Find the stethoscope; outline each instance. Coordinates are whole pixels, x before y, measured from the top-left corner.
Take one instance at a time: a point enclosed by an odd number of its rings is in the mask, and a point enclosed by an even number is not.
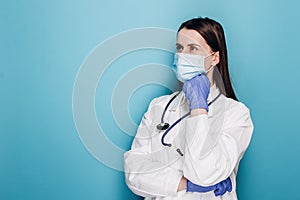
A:
[[[175,127],[177,124],[191,114],[190,113],[190,112],[187,113],[181,117],[177,120],[170,126],[169,123],[164,122],[164,117],[166,112],[168,108],[172,102],[178,95],[180,93],[178,93],[172,97],[167,104],[163,112],[161,119],[161,123],[160,123],[155,127],[159,130],[165,130],[165,131],[162,136],[161,141],[162,145],[170,147],[172,147],[172,144],[166,143],[165,144],[164,139],[168,133],[169,133],[171,129]],[[208,107],[209,106],[217,100],[221,94],[220,92],[212,101],[208,103]],[[184,156],[183,155],[182,151],[178,148],[175,147],[176,151],[178,152],[180,156]]]

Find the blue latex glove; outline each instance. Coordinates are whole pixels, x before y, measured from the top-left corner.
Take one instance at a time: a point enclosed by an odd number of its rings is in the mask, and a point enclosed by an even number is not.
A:
[[[210,82],[206,75],[199,75],[185,82],[183,86],[183,90],[187,99],[189,100],[190,106],[190,110],[193,110],[199,108],[203,108],[207,110],[208,112],[208,105],[207,100],[210,90]]]
[[[215,196],[219,196],[224,194],[227,192],[225,191],[231,192],[232,190],[232,184],[230,178],[228,177],[227,179],[217,184],[216,185],[216,190],[214,192]]]
[[[203,193],[208,192],[214,190],[214,192],[215,196],[219,196],[224,194],[227,192],[225,191],[231,192],[232,190],[232,184],[230,179],[229,176],[226,180],[222,181],[219,183],[215,185],[211,186],[201,186],[193,183],[188,180],[187,179],[186,191],[189,192],[199,192]]]

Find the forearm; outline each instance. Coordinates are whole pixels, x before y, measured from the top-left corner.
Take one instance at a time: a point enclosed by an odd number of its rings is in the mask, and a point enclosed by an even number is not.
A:
[[[239,156],[236,140],[231,136],[226,133],[221,134],[220,136],[211,134],[215,131],[211,126],[210,122],[211,122],[207,115],[199,115],[187,119],[186,124],[186,131],[187,135],[186,140],[186,146],[184,158],[183,172],[185,177],[194,183],[203,186],[208,186],[213,185],[221,181],[226,179],[231,173],[236,163]],[[217,139],[214,137],[218,137]]]
[[[144,197],[149,196],[169,196],[176,195],[178,186],[182,176],[182,172],[159,162],[154,161],[146,154],[142,154],[135,152],[132,150],[125,153],[124,156],[124,165],[126,182],[130,189],[135,193]]]

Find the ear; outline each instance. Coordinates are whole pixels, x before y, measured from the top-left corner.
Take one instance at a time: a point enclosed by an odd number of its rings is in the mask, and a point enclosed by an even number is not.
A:
[[[212,64],[213,66],[217,65],[220,61],[220,57],[219,52],[218,50],[213,56],[212,60]]]

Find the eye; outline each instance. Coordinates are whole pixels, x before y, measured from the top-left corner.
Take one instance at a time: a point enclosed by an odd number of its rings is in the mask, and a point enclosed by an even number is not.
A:
[[[180,45],[178,45],[177,44],[176,49],[177,52],[181,52],[183,49],[184,48]]]
[[[197,47],[193,46],[191,46],[190,49],[190,51],[197,51],[199,49]]]

